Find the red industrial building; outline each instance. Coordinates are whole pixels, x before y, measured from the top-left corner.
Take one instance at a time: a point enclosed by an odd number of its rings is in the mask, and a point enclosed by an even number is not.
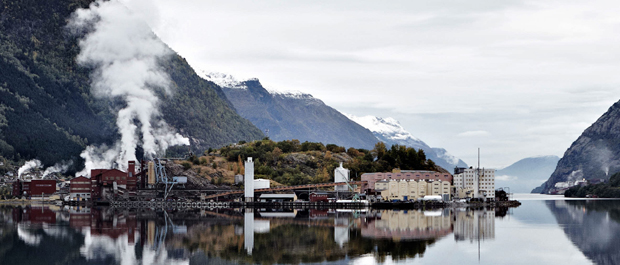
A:
[[[81,200],[90,199],[91,197],[91,179],[82,176],[72,179],[70,182],[70,196],[71,200]]]
[[[56,180],[34,180],[28,181],[16,180],[13,184],[13,196],[18,197],[24,196],[28,197],[35,196],[42,196],[40,195],[46,196],[50,195],[56,192]]]
[[[74,178],[71,182],[70,186],[71,200],[78,197],[94,200],[101,200],[104,196],[104,192],[111,191],[114,187],[114,183],[116,183],[117,187],[129,191],[137,191],[137,177],[135,173],[135,161],[128,161],[128,168],[127,173],[117,169],[95,169],[91,170],[91,177],[90,179],[83,177]]]
[[[328,195],[329,194],[325,193],[314,192],[310,194],[309,199],[310,202],[328,202]]]

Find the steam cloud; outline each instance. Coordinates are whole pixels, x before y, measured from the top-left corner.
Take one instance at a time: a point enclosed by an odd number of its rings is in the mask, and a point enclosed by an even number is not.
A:
[[[58,173],[65,173],[73,163],[72,161],[62,161],[64,162],[56,163],[54,166],[46,168],[41,176],[43,178],[51,174]],[[18,177],[21,178],[24,173],[29,173],[34,170],[43,168],[41,161],[36,159],[32,159],[34,160],[27,161],[23,166],[18,169]]]
[[[21,178],[24,173],[28,173],[32,171],[33,170],[42,168],[42,162],[36,159],[32,159],[34,160],[27,161],[23,166],[18,169],[18,177]]]
[[[108,168],[115,167],[125,171],[128,160],[136,160],[136,146],[142,145],[146,157],[151,158],[164,151],[171,145],[189,145],[189,140],[172,131],[162,118],[158,108],[158,99],[156,92],[161,91],[170,94],[170,81],[168,75],[158,66],[158,61],[173,53],[154,35],[146,23],[119,2],[98,0],[90,5],[88,9],[78,9],[73,15],[67,27],[77,34],[85,34],[79,43],[81,51],[76,60],[81,65],[93,68],[91,90],[96,97],[120,99],[127,105],[118,112],[116,125],[122,138],[112,146],[87,147],[81,155],[86,161],[84,170],[77,174],[88,176],[92,168]]]
[[[42,176],[44,178],[48,176],[49,175],[56,173],[64,173],[73,165],[73,161],[67,161],[69,162],[62,161],[64,162],[56,163],[54,166],[46,168]]]

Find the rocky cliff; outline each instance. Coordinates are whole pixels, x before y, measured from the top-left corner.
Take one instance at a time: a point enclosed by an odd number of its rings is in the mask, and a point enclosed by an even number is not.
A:
[[[620,171],[620,102],[617,102],[593,124],[583,132],[581,136],[570,146],[559,161],[555,170],[548,180],[540,187],[536,190],[545,193],[554,187],[557,182],[572,181],[580,179],[607,179],[614,173]]]

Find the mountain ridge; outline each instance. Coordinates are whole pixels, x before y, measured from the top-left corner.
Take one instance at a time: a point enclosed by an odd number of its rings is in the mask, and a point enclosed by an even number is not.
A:
[[[577,138],[566,151],[552,174],[536,191],[542,193],[546,193],[552,190],[557,182],[573,181],[584,178],[587,180],[594,179],[602,179],[606,180],[615,173],[620,171],[620,101],[615,103]]]
[[[90,89],[92,69],[78,65],[75,59],[80,51],[79,36],[69,34],[66,25],[75,10],[89,7],[95,0],[14,1],[10,0],[0,0],[0,36],[0,71],[2,78],[0,85],[0,156],[15,160],[38,158],[47,166],[63,160],[80,161],[80,152],[89,144],[111,144],[119,137],[115,123],[117,111],[123,107],[123,103],[115,99],[96,99]],[[193,149],[201,152],[206,148],[220,146],[241,140],[255,140],[263,137],[262,132],[248,121],[239,116],[218,86],[197,76],[186,60],[174,53],[161,61],[161,66],[171,79],[172,95],[161,95],[160,111],[166,123],[191,140]],[[74,163],[76,168],[82,163]]]
[[[256,126],[267,133],[270,138],[276,141],[295,139],[311,142],[320,142],[342,146],[368,149],[372,149],[378,141],[374,135],[369,130],[350,120],[339,112],[308,93],[266,90],[262,85],[259,80],[255,78],[243,81],[239,81],[229,75],[206,73],[201,75],[213,82],[223,85],[222,89],[226,96],[233,104],[235,108],[241,116],[249,120]]]

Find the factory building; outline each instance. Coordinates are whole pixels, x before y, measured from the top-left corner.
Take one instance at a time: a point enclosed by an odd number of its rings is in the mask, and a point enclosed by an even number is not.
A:
[[[416,200],[428,195],[442,195],[451,193],[451,187],[450,182],[438,180],[436,181],[418,180],[420,181],[400,179],[398,180],[393,179],[389,181],[379,181],[375,183],[375,192],[380,192],[383,199],[391,201],[396,200],[401,201]]]
[[[453,178],[451,174],[442,172],[418,170],[399,170],[397,169],[392,172],[382,173],[383,172],[371,173],[364,173],[361,177],[361,181],[366,181],[366,184],[362,185],[362,191],[366,192],[366,194],[373,194],[380,193],[382,190],[376,190],[377,187],[384,189],[383,187],[392,180],[396,180],[423,181],[431,182],[438,181],[452,183]],[[377,186],[377,182],[381,183]]]
[[[81,176],[73,179],[70,182],[70,200],[76,200],[80,201],[85,199],[90,200],[91,198],[91,191],[92,187],[91,180],[85,177]]]
[[[21,180],[17,179],[13,184],[13,196],[18,197],[24,196],[28,197],[35,196],[42,196],[40,195],[47,196],[52,194],[57,191],[56,182],[55,180]]]
[[[95,169],[91,170],[91,178],[89,179],[83,176],[75,178],[70,181],[70,200],[81,200],[85,199],[90,200],[99,200],[106,197],[111,192],[115,189],[123,189],[129,191],[137,191],[137,177],[135,171],[135,161],[128,161],[128,171],[126,172],[116,169]]]
[[[471,168],[455,168],[454,180],[453,182],[455,190],[455,197],[460,198],[481,198],[487,200],[494,200],[495,196],[495,169],[485,169],[483,168],[478,170]]]

